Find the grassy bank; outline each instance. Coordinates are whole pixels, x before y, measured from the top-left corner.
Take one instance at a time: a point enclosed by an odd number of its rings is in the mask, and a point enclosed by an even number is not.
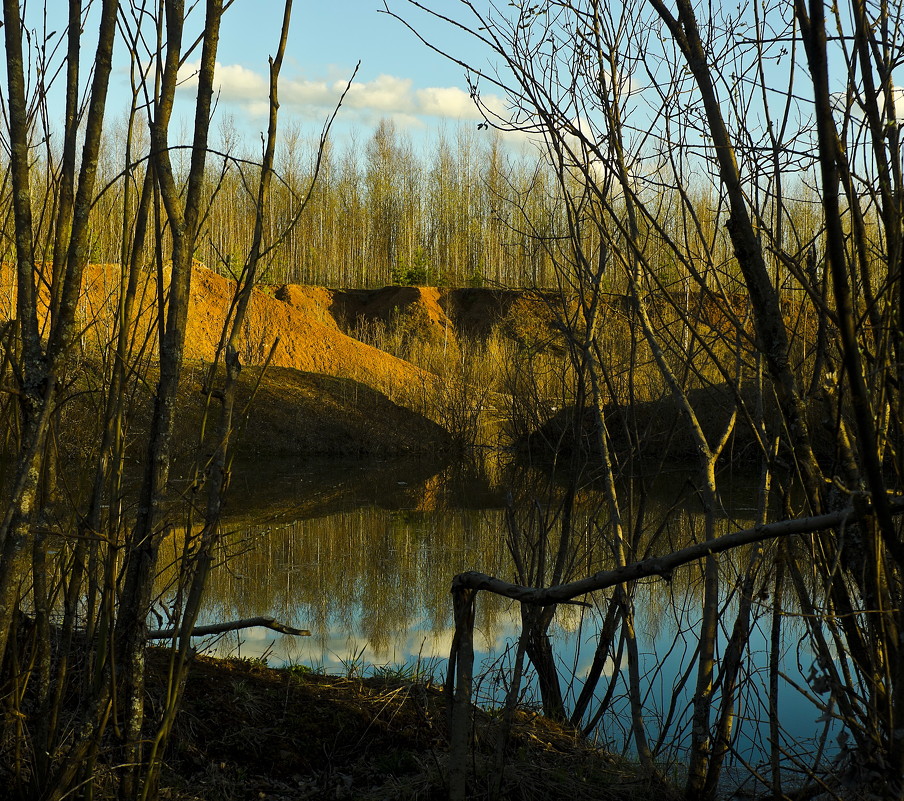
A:
[[[402,673],[367,678],[322,675],[300,666],[274,670],[258,660],[198,658],[189,678],[184,701],[167,755],[161,797],[182,801],[242,801],[254,799],[435,799],[446,798],[447,705],[441,688],[426,677],[415,677]],[[629,763],[598,750],[566,728],[533,713],[518,712],[504,758],[499,763],[496,752],[501,716],[490,711],[476,710],[473,797],[486,798],[491,778],[502,769],[502,799],[636,799],[653,791],[648,780]],[[156,704],[164,696],[169,652],[163,648],[149,651],[149,694]]]

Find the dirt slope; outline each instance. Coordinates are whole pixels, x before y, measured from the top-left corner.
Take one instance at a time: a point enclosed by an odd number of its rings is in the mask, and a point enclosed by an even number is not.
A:
[[[375,290],[359,289],[325,289],[321,287],[298,285],[282,285],[275,290],[275,296],[311,317],[345,332],[352,333],[370,324],[380,324],[389,327],[402,327],[406,337],[429,342],[456,342],[455,327],[443,308],[443,291],[435,287],[390,286]]]
[[[401,340],[453,346],[466,337],[485,339],[497,330],[518,341],[529,344],[558,338],[554,309],[557,301],[551,293],[513,289],[481,288],[451,289],[415,286],[390,286],[378,289],[327,289],[312,286],[282,285],[274,290],[276,297],[323,324],[351,334],[374,324],[383,325],[401,335]]]
[[[248,308],[240,349],[243,364],[255,366],[263,364],[275,343],[271,364],[277,366],[359,381],[392,397],[402,397],[418,390],[435,379],[409,363],[355,340],[339,330],[335,317],[329,310],[333,293],[327,289],[291,287],[277,297],[256,289]],[[197,264],[193,270],[185,356],[189,360],[213,361],[234,292],[235,283]],[[119,294],[120,271],[117,265],[90,265],[87,270],[77,318],[82,327],[82,341],[89,348],[106,349],[112,340],[114,315]],[[140,324],[137,329],[143,333],[148,331],[157,289],[154,274],[147,273],[139,290]],[[15,317],[14,284],[11,266],[3,265],[0,274],[0,320]]]
[[[368,678],[327,676],[302,668],[274,670],[252,660],[216,660],[198,656],[190,672],[182,706],[164,759],[163,796],[176,800],[293,801],[299,799],[422,800],[447,798],[448,757],[447,702],[441,688],[419,674]],[[626,761],[598,749],[564,726],[530,712],[514,714],[500,797],[516,801],[579,799],[590,801],[630,801],[656,794],[667,799],[667,791]],[[495,750],[499,737],[499,714],[475,709],[470,798],[486,798],[498,771]],[[161,648],[148,650],[148,693],[156,708],[164,702],[169,655]]]
[[[441,427],[413,411],[393,403],[383,394],[359,382],[336,377],[271,366],[261,377],[261,367],[242,370],[237,396],[238,410],[247,410],[247,416],[238,418],[235,442],[240,458],[252,460],[319,456],[340,457],[383,457],[435,453],[449,447],[448,435]],[[194,448],[196,425],[203,411],[204,396],[187,385],[182,404],[184,412],[184,441]],[[214,414],[219,408],[213,404]]]
[[[341,292],[323,287],[292,284],[279,286],[273,292],[274,297],[303,313],[308,317],[332,329],[340,330],[337,320],[343,313]]]
[[[443,451],[449,443],[444,430],[407,406],[437,380],[434,375],[344,334],[329,311],[331,291],[314,288],[289,294],[290,303],[255,289],[248,309],[239,351],[243,369],[239,400],[242,407],[256,385],[260,368],[273,350],[270,368],[263,376],[242,435],[237,438],[239,458],[324,455],[381,456]],[[198,265],[193,272],[185,351],[186,365],[181,393],[180,438],[183,462],[195,446],[204,403],[200,388],[216,350],[232,300],[234,283]],[[81,343],[89,374],[95,372],[113,343],[115,314],[119,296],[120,271],[117,265],[91,265],[86,271],[84,288],[77,312]],[[157,342],[152,323],[158,289],[154,275],[147,273],[138,290],[136,344],[145,341],[152,354]],[[15,316],[15,288],[11,266],[0,264],[0,323]],[[84,419],[86,436],[96,416],[89,403],[75,405]],[[139,404],[139,418],[149,416],[149,397]],[[46,314],[46,292],[41,301]],[[147,379],[153,382],[154,367]]]
[[[392,397],[417,389],[434,378],[410,364],[347,336],[325,315],[316,312],[318,306],[313,303],[301,308],[283,301],[256,289],[248,308],[240,353],[245,364],[263,365],[273,344],[278,340],[272,361],[273,365],[359,381]],[[194,270],[185,357],[209,361],[213,358],[233,292],[233,284],[212,271],[199,267]]]

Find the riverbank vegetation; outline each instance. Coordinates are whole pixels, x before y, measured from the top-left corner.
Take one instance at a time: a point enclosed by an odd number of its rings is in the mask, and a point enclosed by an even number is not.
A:
[[[264,797],[278,801],[301,798],[361,799],[396,801],[446,797],[446,699],[428,675],[403,668],[365,677],[351,669],[346,675],[324,675],[297,665],[274,670],[258,659],[211,660],[199,657],[189,679],[185,704],[174,732],[165,777],[165,797],[180,801],[203,798],[243,801]],[[574,799],[631,801],[649,792],[649,781],[629,761],[613,757],[588,744],[572,731],[535,713],[522,712],[516,723],[510,758],[501,766],[496,765],[492,746],[499,733],[499,716],[491,711],[480,711],[477,722],[478,747],[474,757],[480,784],[486,786],[501,768],[506,799]],[[158,703],[165,688],[166,651],[150,654],[149,695]]]

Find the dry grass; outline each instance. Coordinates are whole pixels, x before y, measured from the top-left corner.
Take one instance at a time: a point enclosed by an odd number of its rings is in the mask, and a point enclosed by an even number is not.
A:
[[[160,797],[188,801],[244,801],[248,799],[437,799],[446,798],[446,704],[440,687],[404,678],[348,678],[320,675],[303,669],[273,670],[256,661],[199,659],[189,678],[185,700],[166,758],[165,786]],[[503,769],[502,798],[527,801],[546,799],[633,799],[650,793],[649,781],[630,764],[597,750],[565,728],[536,715],[519,712]],[[486,798],[490,779],[495,773],[498,716],[479,710],[475,715],[475,745],[472,767],[472,798]],[[161,649],[151,653],[151,696],[160,698],[167,653]]]

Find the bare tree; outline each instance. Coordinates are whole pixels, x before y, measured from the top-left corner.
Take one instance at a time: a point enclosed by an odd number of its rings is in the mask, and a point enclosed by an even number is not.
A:
[[[7,81],[5,109],[9,122],[8,203],[16,247],[16,319],[4,327],[2,371],[17,400],[17,407],[3,406],[15,432],[16,464],[0,534],[0,688],[10,714],[3,721],[0,773],[13,796],[55,800],[92,787],[103,772],[113,773],[122,799],[155,797],[160,758],[177,711],[201,599],[217,537],[222,496],[227,488],[241,322],[262,261],[297,220],[312,192],[296,198],[300,210],[274,234],[267,201],[274,172],[278,77],[292,5],[287,2],[276,56],[271,63],[270,130],[254,197],[255,231],[223,337],[227,379],[222,391],[208,389],[224,399],[215,458],[199,470],[198,483],[208,482],[207,525],[194,549],[187,547],[177,565],[178,582],[189,591],[176,626],[176,683],[161,720],[149,720],[144,708],[148,621],[158,590],[160,545],[179,519],[170,482],[176,409],[179,401],[193,260],[225,173],[208,170],[214,75],[220,25],[226,3],[208,0],[198,21],[179,0],[154,6],[109,2],[87,7],[72,0],[66,31],[35,34],[15,1],[3,7]],[[132,98],[115,157],[105,147],[106,95],[116,41],[123,41],[132,79]],[[188,147],[172,144],[170,129],[180,68],[196,48],[201,48],[193,135]],[[108,239],[118,247],[119,271],[91,266],[92,228],[102,216]],[[65,76],[66,105],[61,148],[50,146],[56,134],[47,98],[55,76]],[[99,33],[90,84],[85,88],[79,70],[85,26],[97,24]],[[113,275],[107,307],[91,310],[85,296],[85,279]],[[126,459],[136,454],[143,458],[136,514],[127,509]],[[83,426],[66,456],[73,462],[57,462],[61,426]],[[149,386],[147,418],[135,399]],[[70,477],[82,471],[92,477],[82,486]],[[27,77],[37,59],[37,81],[29,87]],[[190,155],[184,172],[176,160],[186,149]],[[270,620],[263,623],[291,633],[303,633]],[[43,161],[35,158],[36,142],[44,143]],[[65,59],[65,70],[51,61],[53,53]],[[148,729],[156,733],[150,748],[144,743]]]
[[[606,354],[598,348],[599,287],[608,267],[621,267],[638,327],[698,455],[701,503],[706,515],[702,616],[696,652],[697,680],[689,733],[687,798],[714,797],[730,739],[739,662],[749,630],[749,599],[761,578],[760,553],[755,551],[741,581],[742,599],[721,662],[715,650],[726,604],[713,544],[735,541],[714,536],[720,489],[715,466],[736,421],[719,428],[698,414],[696,388],[720,388],[757,451],[761,467],[760,520],[771,520],[770,488],[776,486],[792,530],[805,534],[783,553],[822,671],[816,686],[829,694],[854,742],[850,757],[865,781],[898,793],[901,777],[899,652],[901,559],[900,524],[893,515],[900,494],[899,299],[900,293],[900,165],[893,71],[900,62],[900,8],[826,7],[821,1],[720,10],[679,0],[674,9],[658,0],[612,8],[596,2],[477,4],[464,0],[453,10],[411,0],[406,24],[417,34],[419,13],[442,21],[470,35],[490,58],[490,69],[452,57],[467,70],[476,102],[487,85],[507,93],[512,113],[504,119],[484,107],[487,123],[535,137],[557,176],[567,224],[551,232],[535,225],[533,234],[554,256],[562,285],[576,290],[589,314],[565,332],[574,349],[585,351],[603,445],[607,435],[606,409],[616,400]],[[545,607],[601,586],[596,579],[532,591],[484,577],[458,576],[458,607],[473,606],[476,590],[487,589]],[[832,50],[849,71],[831,83],[828,67]],[[608,521],[621,520],[619,498],[610,490]],[[717,715],[712,717],[716,686],[723,695]],[[820,215],[799,213],[816,199]],[[801,500],[790,492],[795,481],[805,489]],[[826,34],[828,12],[838,35]],[[457,612],[459,627],[472,618]],[[799,322],[815,319],[815,331]],[[607,536],[623,542],[615,527]]]

